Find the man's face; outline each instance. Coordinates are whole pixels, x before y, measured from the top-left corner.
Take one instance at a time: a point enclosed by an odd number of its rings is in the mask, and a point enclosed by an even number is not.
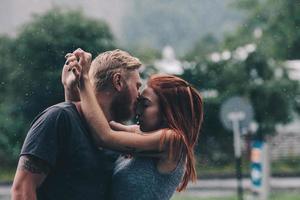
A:
[[[114,120],[120,122],[130,119],[133,116],[137,99],[139,95],[139,89],[141,86],[141,80],[137,69],[133,71],[129,72],[128,78],[124,80],[124,86],[122,90],[113,98],[111,106],[111,111],[113,115]]]

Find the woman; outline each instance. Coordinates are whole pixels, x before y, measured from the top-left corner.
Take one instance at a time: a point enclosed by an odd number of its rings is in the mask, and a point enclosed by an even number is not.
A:
[[[125,126],[114,122],[110,123],[114,130],[109,125],[99,105],[95,96],[87,74],[89,69],[90,62],[86,61],[84,51],[76,54],[81,65],[71,64],[69,67],[79,80],[79,88],[82,111],[89,125],[93,137],[99,146],[130,153],[142,155],[131,159],[121,158],[117,160],[113,175],[112,195],[114,199],[170,199],[176,188],[180,191],[184,190],[190,180],[195,181],[196,177],[194,148],[196,144],[203,117],[202,100],[198,92],[185,81],[177,77],[168,75],[155,75],[150,77],[147,84],[147,88],[143,91],[138,108],[139,112],[140,131],[132,126]]]

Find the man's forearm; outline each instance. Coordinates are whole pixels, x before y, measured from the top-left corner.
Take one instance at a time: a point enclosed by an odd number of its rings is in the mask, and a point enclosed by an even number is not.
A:
[[[13,200],[34,200],[38,199],[36,197],[36,192],[34,188],[31,188],[27,186],[22,185],[24,186],[17,187],[13,187],[11,193],[12,197],[10,198]]]
[[[36,157],[28,155],[25,155],[20,157],[17,169],[11,191],[12,199],[15,200],[35,200],[36,198],[36,190],[42,183],[46,177],[49,172],[50,168],[46,162]]]

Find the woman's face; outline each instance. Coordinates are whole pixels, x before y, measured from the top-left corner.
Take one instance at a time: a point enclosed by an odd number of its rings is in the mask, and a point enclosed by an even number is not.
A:
[[[164,124],[163,122],[164,122],[161,111],[159,103],[159,99],[152,88],[148,87],[142,92],[140,99],[137,112],[139,119],[140,129],[145,132],[153,131],[162,128]]]

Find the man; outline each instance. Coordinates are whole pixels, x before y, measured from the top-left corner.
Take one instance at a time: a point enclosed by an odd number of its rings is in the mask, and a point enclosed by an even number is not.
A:
[[[19,162],[12,188],[12,199],[16,200],[19,199],[53,199],[57,200],[61,199],[68,200],[85,199],[89,200],[96,199],[109,199],[108,195],[112,163],[115,160],[104,150],[97,148],[88,132],[86,123],[81,112],[80,103],[65,102],[50,107],[37,116],[33,122],[23,145],[20,156]],[[95,58],[92,63],[90,68],[89,75],[98,101],[103,110],[107,120],[122,121],[128,119],[132,116],[135,102],[138,95],[138,90],[141,85],[138,69],[141,65],[140,61],[125,51],[117,50],[102,53]],[[71,63],[80,66],[82,62],[90,62],[92,56],[79,49],[69,56],[63,71],[62,81],[66,87],[66,81],[72,81],[72,76],[66,73],[70,70],[67,66]],[[65,88],[66,94],[66,100],[78,100],[78,96],[70,95],[69,88]],[[84,54],[84,59],[78,62],[76,54],[80,53]]]

